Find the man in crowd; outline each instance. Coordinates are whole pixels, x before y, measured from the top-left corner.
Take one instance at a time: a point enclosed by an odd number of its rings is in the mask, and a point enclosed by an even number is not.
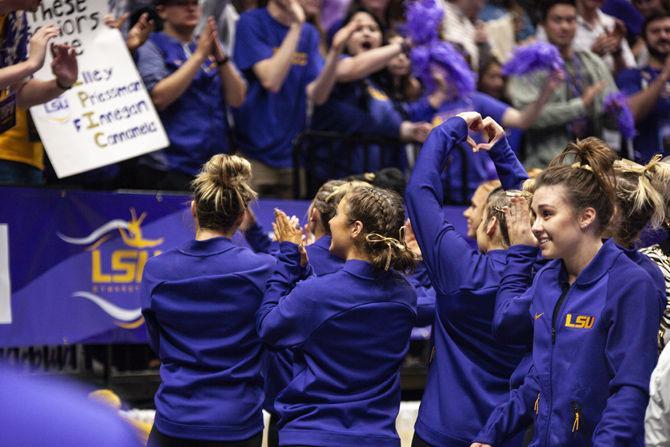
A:
[[[666,13],[659,13],[649,17],[645,23],[642,36],[649,52],[649,63],[641,68],[626,70],[616,79],[620,89],[629,97],[628,101],[636,121],[638,134],[634,141],[635,160],[645,164],[654,153],[670,154],[670,56],[670,15]]]
[[[319,52],[320,36],[316,28],[305,21],[305,12],[298,0],[269,0],[267,7],[249,11],[241,15],[236,32],[234,58],[236,63],[246,78],[249,86],[246,102],[234,112],[238,144],[243,155],[251,160],[253,173],[252,185],[261,195],[288,198],[292,196],[292,145],[295,138],[305,127],[307,103],[308,99],[318,106],[328,99],[334,85],[338,58],[344,45],[333,45],[324,62]]]
[[[608,93],[616,91],[616,86],[607,66],[600,57],[589,51],[573,50],[573,44],[577,27],[577,10],[574,0],[549,0],[542,7],[542,25],[546,33],[547,40],[558,48],[565,65],[565,78],[562,83],[554,92],[538,118],[526,133],[524,164],[528,167],[543,167],[571,141],[589,136],[602,137],[605,121],[603,106],[604,96]],[[536,72],[528,75],[510,78],[508,89],[508,95],[517,109],[521,109],[537,99],[550,73],[545,72]]]

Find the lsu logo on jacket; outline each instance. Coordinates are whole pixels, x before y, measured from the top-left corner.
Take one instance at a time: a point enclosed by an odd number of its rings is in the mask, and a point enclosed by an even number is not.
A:
[[[577,329],[590,329],[594,326],[595,320],[595,316],[579,315],[575,315],[568,313],[566,316],[566,321],[564,326]]]

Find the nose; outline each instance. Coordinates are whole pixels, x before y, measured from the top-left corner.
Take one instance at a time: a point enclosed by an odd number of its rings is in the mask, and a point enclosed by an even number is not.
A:
[[[531,229],[532,233],[537,237],[542,234],[543,230],[542,222],[540,218],[538,216],[534,221],[532,226]]]
[[[471,214],[471,209],[470,207],[468,208],[464,211],[462,215],[467,219]]]

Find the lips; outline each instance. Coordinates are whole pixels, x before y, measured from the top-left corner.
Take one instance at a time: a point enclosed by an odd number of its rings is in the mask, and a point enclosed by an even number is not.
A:
[[[361,43],[361,47],[366,50],[368,50],[372,48],[372,44],[370,42],[366,41]]]

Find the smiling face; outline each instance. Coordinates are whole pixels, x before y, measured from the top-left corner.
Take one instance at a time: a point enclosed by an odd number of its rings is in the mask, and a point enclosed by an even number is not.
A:
[[[535,192],[532,201],[532,208],[535,215],[532,231],[538,241],[543,257],[549,259],[559,259],[574,254],[585,237],[585,232],[581,225],[578,217],[567,197],[567,189],[562,185],[540,186]]]
[[[644,37],[645,42],[651,55],[660,61],[664,61],[666,57],[670,54],[670,17],[665,17],[648,23]]]
[[[351,17],[351,21],[357,20],[360,24],[359,28],[353,32],[347,44],[347,50],[350,55],[355,56],[371,49],[380,47],[382,43],[382,32],[378,24],[370,14],[365,12],[358,12]]]

